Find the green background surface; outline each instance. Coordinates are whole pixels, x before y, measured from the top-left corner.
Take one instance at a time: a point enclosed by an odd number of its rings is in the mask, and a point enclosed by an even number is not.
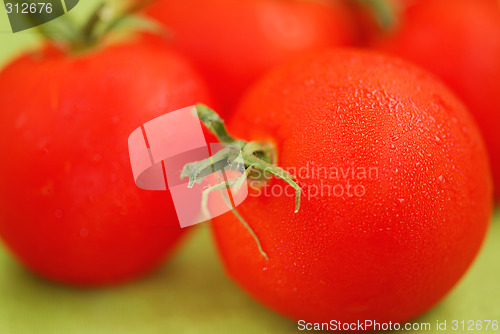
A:
[[[185,240],[175,257],[153,274],[141,280],[117,287],[102,289],[78,289],[57,285],[35,277],[25,270],[0,246],[0,334],[63,333],[67,334],[162,333],[289,333],[299,332],[296,323],[275,314],[256,303],[226,277],[219,261],[212,242],[208,225],[202,224],[195,228]],[[483,249],[471,269],[444,301],[414,322],[429,322],[432,326],[432,333],[436,333],[435,324],[447,320],[449,328],[451,320],[500,320],[500,212],[497,212]],[[11,33],[4,8],[0,3],[0,66],[4,66],[10,60],[24,50],[35,47],[38,43],[35,29],[15,34]],[[95,1],[82,2],[71,12],[76,16],[87,11]],[[483,329],[480,333],[500,333],[496,331]],[[450,333],[462,333],[448,329]]]

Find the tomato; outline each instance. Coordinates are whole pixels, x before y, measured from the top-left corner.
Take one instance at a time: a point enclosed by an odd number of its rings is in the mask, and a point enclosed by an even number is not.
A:
[[[479,124],[484,136],[489,151],[496,188],[496,198],[500,200],[500,138],[495,126],[500,120],[500,99],[500,88],[498,84],[500,78],[500,4],[497,0],[421,0],[415,2],[405,11],[401,20],[401,25],[393,35],[384,36],[373,42],[376,48],[392,53],[412,61],[436,74],[452,88],[467,105]]]
[[[228,125],[228,130],[240,139],[273,142],[277,153],[277,164],[296,176],[303,192],[300,212],[294,213],[292,188],[281,180],[272,179],[263,187],[252,187],[247,198],[237,209],[256,235],[269,260],[259,253],[255,240],[234,215],[228,214],[215,218],[213,232],[227,272],[247,292],[265,305],[290,318],[312,322],[375,320],[382,322],[403,322],[418,316],[440,301],[466,271],[476,255],[485,235],[492,210],[492,185],[486,150],[477,126],[463,104],[433,76],[403,60],[367,51],[349,50],[334,50],[305,57],[272,71],[247,94]]]
[[[24,55],[7,66],[0,74],[0,148],[3,158],[0,170],[0,235],[8,247],[25,266],[42,276],[56,281],[84,286],[116,283],[143,275],[158,266],[172,250],[182,234],[169,193],[140,190],[134,183],[129,159],[127,139],[131,132],[144,123],[167,112],[191,105],[200,100],[210,101],[206,88],[197,74],[184,59],[164,45],[135,41],[119,45],[104,47],[83,54],[69,55],[51,48]]]
[[[287,1],[265,0],[160,0],[153,3],[146,11],[148,15],[164,24],[171,33],[171,43],[191,60],[198,68],[212,88],[214,94],[222,104],[221,113],[227,114],[237,102],[246,88],[265,72],[274,66],[288,59],[304,52],[332,46],[349,45],[356,42],[356,30],[352,21],[350,8],[342,2],[329,0],[312,1],[292,0]]]

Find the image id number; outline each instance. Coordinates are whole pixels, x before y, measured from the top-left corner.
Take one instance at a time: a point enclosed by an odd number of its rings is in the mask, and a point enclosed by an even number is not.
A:
[[[498,320],[467,320],[469,321],[463,320],[459,321],[457,320],[453,320],[451,329],[455,331],[459,330],[462,331],[478,331],[491,329],[492,330],[498,330],[499,328]]]
[[[38,2],[40,3],[6,3],[6,10],[8,14],[16,13],[17,14],[32,14],[39,13],[37,14],[48,13],[48,14],[52,13],[52,4],[50,3]]]

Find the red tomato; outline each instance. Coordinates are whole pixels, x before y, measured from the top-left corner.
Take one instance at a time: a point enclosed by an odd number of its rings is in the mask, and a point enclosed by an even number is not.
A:
[[[268,141],[275,144],[278,156],[278,165],[295,174],[303,190],[301,210],[294,215],[292,189],[280,180],[272,179],[265,187],[251,190],[249,196],[237,209],[255,232],[269,258],[262,257],[252,237],[233,215],[227,214],[214,219],[214,232],[219,250],[229,275],[253,296],[267,306],[288,317],[313,322],[369,320],[403,322],[420,315],[441,300],[465,272],[476,255],[485,235],[492,210],[492,187],[486,151],[478,129],[466,109],[446,87],[429,74],[402,60],[365,51],[336,50],[304,58],[275,70],[256,85],[244,99],[228,126],[235,136],[249,140]]]
[[[11,250],[28,268],[44,277],[66,283],[81,285],[98,285],[124,281],[146,273],[161,263],[182,234],[169,193],[140,190],[134,183],[129,160],[127,141],[129,134],[143,123],[169,111],[188,106],[200,100],[208,101],[207,91],[199,77],[183,59],[164,46],[135,42],[70,56],[54,50],[28,54],[8,65],[0,74],[0,150],[5,161],[0,165],[0,235]]]
[[[394,35],[383,38],[375,43],[377,48],[390,52],[419,64],[437,75],[451,87],[467,105],[479,124],[484,136],[489,151],[496,188],[496,197],[500,200],[500,137],[497,130],[497,125],[500,121],[500,84],[500,14],[500,3],[496,0],[421,0],[416,2],[405,11],[401,21],[401,25]]]
[[[287,1],[265,0],[159,0],[147,9],[146,13],[164,24],[172,33],[172,43],[195,63],[213,89],[215,94],[223,104],[223,113],[231,109],[248,86],[256,79],[272,67],[303,52],[333,46],[354,44],[356,32],[352,22],[350,9],[345,4],[335,0],[313,1],[291,0]]]

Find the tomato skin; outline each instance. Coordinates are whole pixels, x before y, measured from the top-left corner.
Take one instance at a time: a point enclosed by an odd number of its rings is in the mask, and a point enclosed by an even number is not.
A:
[[[389,52],[412,61],[439,76],[466,104],[477,121],[482,131],[489,151],[496,188],[500,188],[500,138],[496,126],[500,120],[498,110],[500,110],[500,87],[498,83],[500,79],[500,3],[496,0],[420,0],[411,4],[403,14],[401,21],[401,25],[393,35],[375,38],[373,44],[377,49]],[[496,199],[500,201],[500,191],[496,190]]]
[[[213,232],[227,272],[247,292],[265,305],[290,318],[310,322],[328,322],[333,319],[344,322],[371,320],[401,322],[410,320],[432,307],[453,287],[474,259],[485,235],[492,210],[492,186],[486,151],[478,129],[465,108],[449,90],[432,76],[404,61],[368,51],[348,50],[334,50],[307,57],[276,69],[257,84],[245,97],[228,126],[237,137],[248,140],[267,140],[276,144],[279,165],[286,169],[310,168],[295,174],[304,191],[300,212],[293,214],[293,193],[288,189],[289,196],[265,196],[264,188],[253,191],[237,209],[257,235],[269,260],[260,255],[255,242],[240,222],[231,213],[215,218]],[[313,167],[378,167],[378,177],[337,179],[329,172],[328,177],[313,177]],[[365,190],[365,196],[330,195],[312,196],[314,188],[341,185],[346,187],[348,180],[354,186],[361,183]],[[273,178],[267,185],[267,194],[276,193],[287,184]]]
[[[272,67],[302,53],[334,46],[356,44],[357,32],[351,17],[352,13],[347,5],[339,1],[304,1],[290,0],[286,1],[264,0],[160,0],[153,3],[146,11],[148,15],[164,24],[172,34],[172,44],[190,59],[204,76],[214,94],[223,105],[218,111],[222,114],[228,114],[251,83]]]
[[[130,133],[142,124],[164,113],[202,101],[210,102],[207,90],[201,80],[184,59],[165,46],[138,41],[109,47],[81,55],[71,56],[50,49],[23,56],[10,64],[0,74],[0,150],[4,159],[0,167],[0,235],[8,247],[24,265],[41,276],[60,282],[85,286],[111,284],[139,277],[161,264],[184,232],[179,226],[169,193],[142,190],[136,187],[131,171],[127,140]]]

